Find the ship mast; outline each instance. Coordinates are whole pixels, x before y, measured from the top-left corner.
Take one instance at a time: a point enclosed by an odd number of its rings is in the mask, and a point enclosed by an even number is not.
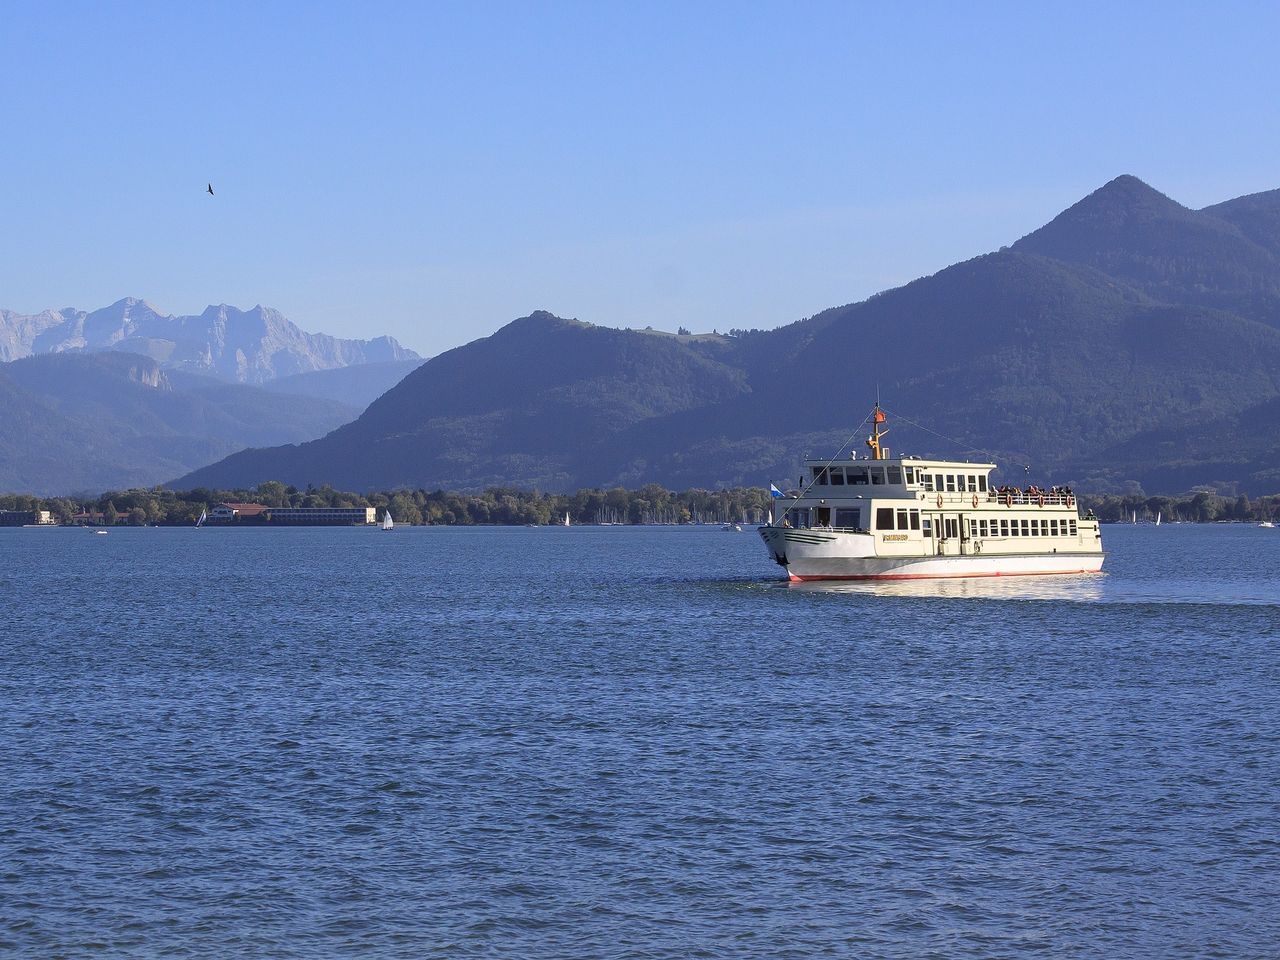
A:
[[[890,451],[881,446],[881,438],[889,433],[887,429],[882,431],[880,427],[887,419],[886,414],[881,410],[877,400],[873,414],[873,431],[870,437],[865,441],[867,446],[871,451],[871,459],[876,460],[888,459]]]

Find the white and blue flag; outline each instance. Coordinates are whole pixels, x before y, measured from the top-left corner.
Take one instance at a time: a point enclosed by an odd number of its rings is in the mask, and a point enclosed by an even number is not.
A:
[[[784,496],[783,492],[775,485],[771,483],[769,487],[769,491],[772,498],[780,498]]]

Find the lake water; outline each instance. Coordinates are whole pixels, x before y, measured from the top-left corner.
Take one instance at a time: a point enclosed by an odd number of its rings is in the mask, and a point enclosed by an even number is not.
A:
[[[756,536],[702,528],[115,530],[0,530],[0,953],[17,956],[460,957],[1274,957],[1280,954],[1280,531],[1240,526],[1104,527],[1108,572],[1092,578],[787,587]]]

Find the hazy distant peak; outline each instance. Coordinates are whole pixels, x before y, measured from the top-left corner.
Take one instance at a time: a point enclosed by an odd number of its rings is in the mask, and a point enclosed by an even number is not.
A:
[[[136,297],[127,297],[88,313],[71,308],[28,316],[0,310],[0,362],[33,355],[78,350],[89,352],[120,350],[152,357],[165,368],[210,375],[241,383],[260,383],[282,376],[362,364],[420,359],[388,335],[367,341],[307,333],[275,309],[257,304],[247,311],[226,303],[208,306],[198,317],[165,315],[147,301]]]

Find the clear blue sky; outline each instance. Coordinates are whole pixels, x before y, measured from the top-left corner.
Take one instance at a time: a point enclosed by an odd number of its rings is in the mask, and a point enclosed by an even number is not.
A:
[[[0,94],[0,306],[26,311],[72,305],[90,309],[133,294],[175,313],[197,312],[210,302],[274,305],[305,328],[352,337],[388,332],[427,355],[476,338],[536,308],[612,326],[772,327],[870,294],[1012,241],[1117,174],[1131,172],[1191,207],[1280,186],[1279,6],[1272,4],[753,4],[588,2],[543,4],[8,4],[4,13]]]

